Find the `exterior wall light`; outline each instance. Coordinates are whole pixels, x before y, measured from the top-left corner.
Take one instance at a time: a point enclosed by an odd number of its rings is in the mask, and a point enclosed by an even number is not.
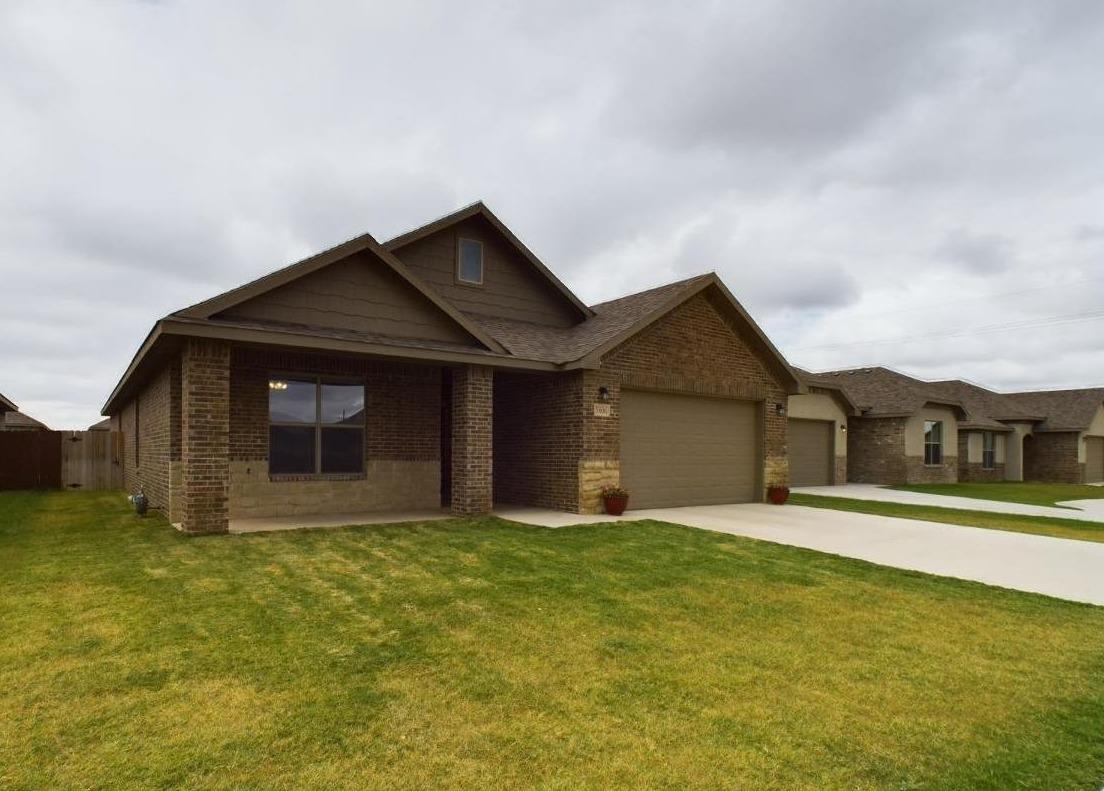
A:
[[[775,405],[776,414],[780,416],[786,416],[786,405],[780,402]]]
[[[605,386],[600,386],[598,389],[598,400],[602,402],[608,402],[610,399],[610,395],[609,388]]]

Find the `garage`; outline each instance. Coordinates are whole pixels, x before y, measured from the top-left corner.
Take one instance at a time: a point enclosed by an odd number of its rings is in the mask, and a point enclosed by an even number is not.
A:
[[[833,484],[834,438],[835,423],[828,421],[797,419],[789,419],[788,424],[788,449],[791,486],[821,486]]]
[[[1086,483],[1095,483],[1104,482],[1104,437],[1086,437],[1085,441],[1086,449],[1085,479]]]
[[[634,509],[758,501],[759,460],[757,423],[758,410],[756,402],[673,394],[625,390],[621,398],[621,481],[630,493],[630,505]]]

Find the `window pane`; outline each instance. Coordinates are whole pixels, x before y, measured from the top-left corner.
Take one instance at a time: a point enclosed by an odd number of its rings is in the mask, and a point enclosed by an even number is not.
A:
[[[364,387],[359,384],[323,384],[321,388],[322,392],[322,401],[321,419],[324,424],[364,425]]]
[[[273,378],[269,380],[269,420],[273,422],[285,422],[316,423],[316,384],[312,381]]]
[[[461,281],[471,283],[483,283],[483,257],[482,244],[472,240],[460,239],[458,276]]]
[[[305,474],[315,472],[315,429],[311,427],[287,426],[270,426],[269,461],[269,472],[273,474],[286,474],[290,473]]]
[[[363,430],[339,428],[323,428],[322,433],[322,473],[348,473],[361,472],[363,468]]]

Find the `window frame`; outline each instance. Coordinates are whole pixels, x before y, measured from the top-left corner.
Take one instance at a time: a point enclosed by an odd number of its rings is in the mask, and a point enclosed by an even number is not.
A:
[[[982,431],[982,470],[992,470],[996,469],[996,433],[992,431]]]
[[[928,467],[941,467],[943,463],[943,447],[944,441],[942,420],[930,420],[924,419],[923,424],[924,454],[924,465]],[[938,441],[929,441],[929,436],[938,433]],[[928,431],[930,426],[932,430]]]
[[[455,282],[460,285],[471,287],[483,287],[485,279],[485,267],[486,263],[484,243],[480,240],[462,236],[458,236],[456,248],[456,260],[454,272]],[[465,242],[478,245],[480,253],[480,263],[479,280],[477,281],[466,279],[462,276],[462,250]]]
[[[284,372],[269,372],[266,382],[269,393],[266,415],[269,473],[272,478],[302,478],[306,477],[339,478],[352,476],[359,477],[365,474],[367,411],[367,394],[366,379],[362,377],[350,377]],[[309,472],[271,472],[272,452],[272,434],[270,429],[274,426],[301,428],[309,427],[314,430],[314,469]],[[313,422],[271,420],[271,390],[270,383],[275,380],[287,380],[313,383],[315,388],[315,414]],[[358,470],[350,472],[323,472],[322,437],[323,429],[334,429],[361,432],[361,450]],[[322,422],[322,389],[323,385],[358,385],[362,392],[362,422],[358,425]]]

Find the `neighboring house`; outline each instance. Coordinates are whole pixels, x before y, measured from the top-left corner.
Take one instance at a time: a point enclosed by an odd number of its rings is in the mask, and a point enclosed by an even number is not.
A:
[[[815,374],[815,378],[822,382],[831,382],[842,388],[857,408],[857,413],[849,418],[847,434],[848,481],[885,484],[951,482],[958,480],[958,422],[968,416],[962,404],[931,385],[882,367]]]
[[[112,423],[111,418],[104,418],[104,419],[88,427],[87,431],[101,431],[108,432],[112,430]]]
[[[806,387],[806,392],[790,396],[788,400],[788,419],[787,440],[790,486],[817,486],[841,484],[848,480],[847,463],[847,434],[849,417],[859,414],[857,408],[840,386],[829,377],[823,377],[795,368],[795,372]]]
[[[848,428],[848,481],[887,484],[931,482],[1025,480],[1073,483],[1104,481],[1104,389],[1001,393],[961,380],[927,382],[884,368],[865,368],[804,376],[808,383],[829,381],[841,386],[860,411],[850,418]]]
[[[168,315],[155,324],[103,408],[123,437],[125,480],[188,532],[223,532],[232,518],[450,506],[454,514],[485,514],[495,501],[588,513],[600,510],[599,488],[619,482],[630,490],[632,507],[763,500],[766,487],[787,483],[787,398],[803,389],[792,369],[715,274],[704,275],[589,307],[572,294],[481,202],[380,245],[367,234],[214,298]]]
[[[17,406],[0,393],[0,431],[49,431],[48,427],[39,421],[19,411]]]

